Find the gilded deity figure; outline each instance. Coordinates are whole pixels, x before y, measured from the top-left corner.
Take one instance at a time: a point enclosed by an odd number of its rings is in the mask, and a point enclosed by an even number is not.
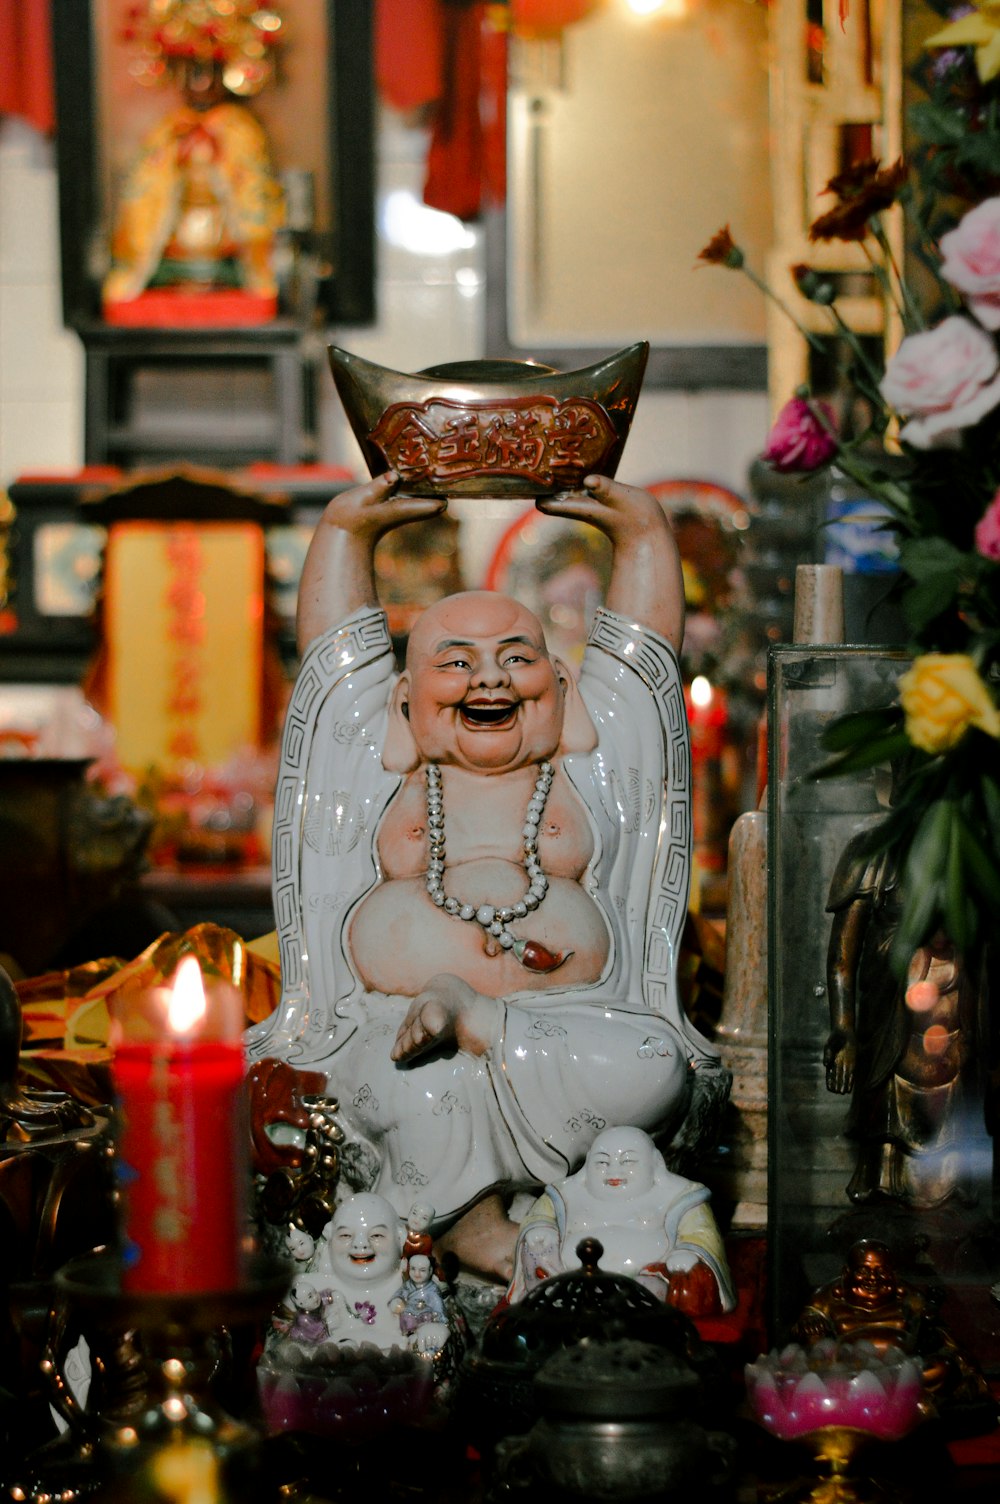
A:
[[[166,113],[141,142],[122,185],[116,208],[111,243],[112,266],[104,282],[103,296],[106,309],[135,300],[150,286],[199,289],[232,288],[269,300],[277,300],[277,283],[273,262],[275,236],[285,220],[282,188],[273,170],[265,130],[248,108],[227,91],[224,69],[218,63],[193,61],[174,69],[184,102]]]

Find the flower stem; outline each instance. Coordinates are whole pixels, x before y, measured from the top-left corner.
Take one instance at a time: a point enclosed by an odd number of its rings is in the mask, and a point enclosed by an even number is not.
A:
[[[824,348],[822,338],[806,329],[795,314],[765,280],[758,275],[745,261],[741,269],[751,282],[765,297],[771,301],[794,326],[814,350],[821,352]]]
[[[909,496],[904,489],[891,480],[878,481],[873,478],[865,465],[856,462],[849,448],[844,445],[836,428],[822,404],[807,398],[807,404],[817,421],[837,444],[836,465],[874,497],[883,501],[903,525],[908,522],[912,514]]]
[[[876,274],[900,316],[908,333],[925,329],[925,322],[921,311],[915,302],[903,273],[897,263],[880,217],[876,216],[871,226],[876,240],[882,252],[884,261],[880,263],[870,258]]]
[[[867,374],[873,386],[877,388],[882,374],[872,363],[861,341],[855,332],[846,323],[835,305],[831,304],[828,311],[837,331],[851,350]]]

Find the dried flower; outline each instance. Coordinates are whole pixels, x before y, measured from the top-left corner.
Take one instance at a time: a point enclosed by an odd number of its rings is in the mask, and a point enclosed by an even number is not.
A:
[[[712,265],[723,265],[732,269],[743,268],[745,259],[743,251],[733,241],[728,225],[716,232],[707,244],[698,254],[698,259]]]
[[[830,240],[859,241],[865,239],[869,232],[869,222],[895,202],[907,177],[907,168],[902,159],[882,170],[878,159],[869,159],[850,168],[830,180],[825,191],[836,194],[839,201],[834,207],[816,219],[810,227],[809,236],[813,242]]]
[[[824,191],[835,194],[841,200],[868,196],[874,194],[880,199],[884,199],[879,208],[889,207],[908,178],[908,170],[902,157],[883,170],[880,159],[870,158],[854,164],[829,180]]]
[[[973,726],[994,737],[1000,738],[1000,713],[972,658],[964,654],[929,653],[918,657],[899,682],[901,703],[904,712],[906,734],[913,745],[934,755],[945,752],[959,741]]]
[[[832,458],[837,449],[835,418],[832,410],[827,403],[809,401],[796,397],[785,404],[772,427],[762,457],[777,470],[784,473],[808,473],[820,468]]]

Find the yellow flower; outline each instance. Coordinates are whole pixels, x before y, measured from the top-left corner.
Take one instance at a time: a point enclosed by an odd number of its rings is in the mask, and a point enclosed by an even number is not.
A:
[[[960,17],[926,40],[924,46],[930,49],[972,46],[976,49],[976,61],[977,71],[982,82],[989,82],[1000,73],[1000,0],[974,0],[976,10]]]
[[[914,745],[932,754],[940,753],[955,745],[970,727],[975,727],[996,738],[1000,738],[1000,712],[970,657],[963,654],[930,653],[917,658],[910,670],[900,678],[900,691],[907,736]]]

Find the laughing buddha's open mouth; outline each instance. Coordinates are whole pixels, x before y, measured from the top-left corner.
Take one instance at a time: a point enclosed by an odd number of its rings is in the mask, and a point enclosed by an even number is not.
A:
[[[460,706],[460,712],[463,723],[474,729],[502,729],[513,722],[518,708],[518,702],[506,700],[485,700],[465,702]]]

